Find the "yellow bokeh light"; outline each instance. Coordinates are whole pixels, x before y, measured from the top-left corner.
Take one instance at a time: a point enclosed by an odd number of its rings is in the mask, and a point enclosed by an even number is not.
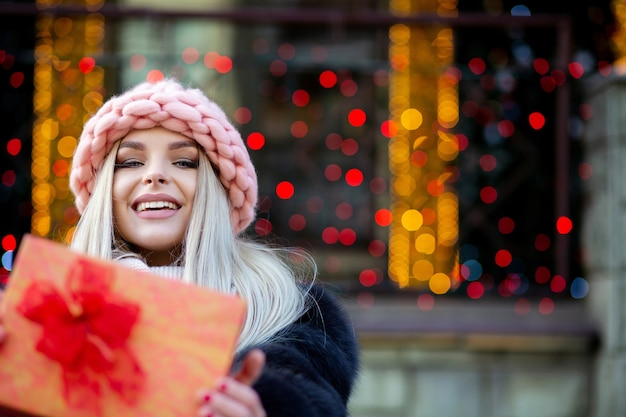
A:
[[[422,125],[423,121],[423,116],[421,112],[414,108],[409,108],[402,112],[401,119],[401,125],[408,130],[416,130]]]
[[[51,185],[47,183],[43,183],[35,186],[32,191],[32,198],[34,206],[47,206],[53,198],[53,189]]]
[[[49,159],[45,157],[36,157],[31,164],[31,170],[32,176],[36,179],[47,179],[49,175],[50,171]]]
[[[61,17],[56,19],[53,26],[54,30],[56,36],[61,37],[67,36],[72,30],[73,25],[73,21],[67,17]]]
[[[450,290],[451,286],[451,282],[449,276],[443,273],[436,273],[430,278],[429,283],[429,289],[435,294],[439,295],[444,294]]]
[[[393,180],[392,184],[392,188],[395,193],[402,196],[407,196],[411,194],[415,190],[416,186],[416,182],[414,178],[408,175],[404,175],[397,177]]]
[[[389,246],[389,272],[400,287],[428,285],[434,294],[444,294],[452,288],[449,274],[455,264],[456,252],[454,244],[458,239],[458,202],[446,194],[453,194],[453,184],[448,184],[456,171],[449,169],[459,155],[459,140],[450,132],[459,122],[459,109],[458,78],[449,71],[454,59],[454,31],[448,26],[396,25],[389,29],[389,63],[391,68],[389,82],[389,116],[399,127],[389,144],[389,164],[393,219],[390,229],[390,241],[399,242]],[[439,0],[435,2],[423,0],[390,0],[389,7],[392,13],[436,13],[447,16],[458,15],[457,0]],[[428,216],[423,217],[422,208],[427,210]],[[394,240],[400,236],[403,240]]]
[[[415,239],[415,247],[418,252],[426,254],[431,254],[435,252],[436,246],[436,242],[435,238],[432,234],[424,233],[420,235]]]
[[[412,273],[415,278],[420,281],[428,281],[432,276],[434,272],[434,267],[432,263],[426,259],[422,259],[415,262],[412,267]]]
[[[66,158],[71,158],[75,150],[77,145],[77,139],[71,136],[65,136],[59,140],[57,144],[57,149],[60,155]]]
[[[101,93],[95,92],[90,92],[86,94],[83,99],[82,103],[84,110],[88,113],[94,113],[101,106],[103,102],[103,97]]]
[[[40,236],[46,236],[50,231],[51,223],[51,219],[49,215],[42,212],[38,212],[32,216],[31,225],[34,233]]]
[[[415,231],[419,229],[423,224],[423,216],[419,211],[414,209],[410,209],[405,212],[404,213],[401,218],[401,223],[404,228],[409,231]]]

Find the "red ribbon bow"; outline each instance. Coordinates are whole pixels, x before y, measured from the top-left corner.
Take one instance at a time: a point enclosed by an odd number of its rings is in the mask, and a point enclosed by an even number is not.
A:
[[[36,345],[37,351],[60,364],[63,371],[64,397],[70,406],[88,409],[100,415],[100,399],[105,383],[127,403],[132,405],[136,400],[144,381],[143,371],[126,343],[139,316],[140,307],[127,301],[111,292],[111,286],[114,279],[113,271],[85,259],[80,259],[71,266],[66,282],[69,299],[66,300],[52,283],[42,280],[35,280],[27,288],[17,308],[24,317],[42,326],[41,336]]]

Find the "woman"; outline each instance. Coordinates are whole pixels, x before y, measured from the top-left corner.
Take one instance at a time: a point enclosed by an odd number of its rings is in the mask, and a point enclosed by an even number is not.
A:
[[[303,253],[271,247],[246,238],[244,232],[254,218],[257,195],[256,173],[241,137],[220,108],[197,89],[187,89],[173,79],[153,83],[143,83],[107,101],[86,124],[74,156],[69,182],[81,216],[70,247],[88,255],[117,260],[132,268],[149,271],[189,283],[239,295],[247,301],[248,311],[238,343],[232,374],[211,387],[199,390],[198,416],[345,416],[358,365],[358,349],[354,334],[343,313],[331,295],[312,282],[317,272],[313,261]]]

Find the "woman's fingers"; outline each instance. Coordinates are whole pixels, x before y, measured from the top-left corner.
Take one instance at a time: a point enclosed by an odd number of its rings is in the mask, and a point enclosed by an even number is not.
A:
[[[242,383],[230,377],[221,379],[219,388],[205,395],[203,399],[203,403],[199,408],[198,415],[204,417],[210,416],[215,417],[265,417],[266,414],[259,397],[256,391],[250,386]]]
[[[223,378],[217,381],[215,390],[203,390],[198,393],[201,405],[198,410],[198,417],[265,417],[266,414],[258,394],[252,387],[261,374],[265,363],[265,354],[259,350],[251,350],[244,358],[239,368],[231,376]]]

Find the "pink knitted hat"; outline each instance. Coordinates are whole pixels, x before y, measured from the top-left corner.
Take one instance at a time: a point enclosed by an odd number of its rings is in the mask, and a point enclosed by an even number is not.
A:
[[[229,121],[221,108],[215,103],[211,101],[198,89],[186,89],[175,80],[166,79],[155,83],[147,82],[138,85],[124,93],[107,101],[85,125],[74,155],[70,177],[70,187],[75,196],[75,204],[80,213],[84,211],[93,190],[96,176],[114,143],[136,129],[147,129],[158,126],[180,133],[195,140],[203,147],[229,196],[231,208],[231,221],[233,230],[236,234],[245,229],[254,219],[257,199],[258,185],[255,170],[241,136]]]

